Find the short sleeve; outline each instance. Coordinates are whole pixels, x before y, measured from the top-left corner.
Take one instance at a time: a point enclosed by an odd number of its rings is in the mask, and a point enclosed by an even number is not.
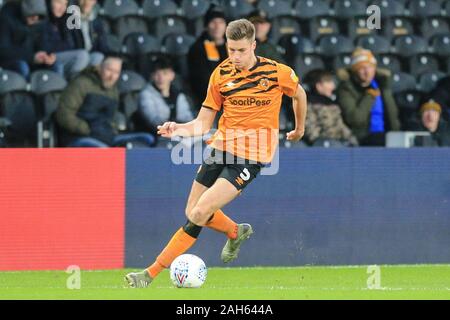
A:
[[[290,97],[294,96],[297,90],[299,82],[299,79],[293,69],[283,64],[280,63],[277,65],[278,69],[278,80],[281,91],[285,94]]]
[[[216,68],[214,72],[212,74],[210,78],[206,98],[203,103],[202,106],[210,108],[217,111],[220,111],[222,107],[223,99],[219,89],[219,84],[220,76],[218,70],[220,69]]]

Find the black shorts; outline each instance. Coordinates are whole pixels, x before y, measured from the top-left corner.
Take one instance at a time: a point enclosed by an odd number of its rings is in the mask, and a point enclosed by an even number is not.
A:
[[[229,153],[214,149],[213,149],[210,156],[205,160],[203,162],[197,173],[195,180],[208,188],[212,186],[218,178],[224,178],[234,185],[239,191],[243,190],[258,174],[263,166],[261,163],[256,163],[249,160],[237,157]]]

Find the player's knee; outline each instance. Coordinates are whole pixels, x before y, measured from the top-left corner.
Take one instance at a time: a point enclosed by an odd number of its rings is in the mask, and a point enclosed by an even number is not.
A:
[[[187,218],[194,223],[198,225],[204,225],[210,216],[211,214],[210,209],[206,207],[202,206],[195,206],[195,207],[191,209],[192,210],[186,212]]]

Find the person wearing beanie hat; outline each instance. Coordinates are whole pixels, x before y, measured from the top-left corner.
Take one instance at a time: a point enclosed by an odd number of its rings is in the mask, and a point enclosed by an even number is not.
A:
[[[191,47],[188,54],[189,78],[196,106],[200,104],[207,88],[210,74],[222,61],[226,59],[228,55],[226,50],[225,37],[226,23],[225,14],[221,7],[212,5],[205,15],[204,20],[205,30]]]
[[[450,128],[449,124],[441,119],[442,109],[441,105],[437,102],[431,99],[429,99],[422,104],[419,109],[420,119],[420,125],[415,129],[419,131],[426,131],[430,132],[433,141],[435,145],[440,146],[450,146]]]
[[[28,80],[33,69],[42,68],[52,68],[53,64],[49,55],[42,50],[39,50],[41,29],[40,20],[47,15],[47,9],[45,0],[23,0],[20,2],[9,2],[4,5],[0,13],[0,67],[17,72]]]
[[[393,97],[391,86],[391,76],[390,71],[377,68],[377,62],[372,52],[363,48],[356,48],[352,55],[350,68],[338,70],[337,75],[341,81],[337,91],[338,98],[338,102],[342,109],[345,122],[347,123],[357,137],[361,145],[372,146],[385,146],[385,134],[389,131],[396,131],[400,130],[400,122],[398,116],[398,108]]]

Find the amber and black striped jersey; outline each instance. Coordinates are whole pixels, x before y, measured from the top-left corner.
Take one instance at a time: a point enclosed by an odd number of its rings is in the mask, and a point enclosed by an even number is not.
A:
[[[220,119],[218,129],[209,142],[213,148],[229,152],[239,157],[265,163],[271,162],[278,143],[279,114],[283,94],[293,97],[298,87],[298,78],[293,70],[285,65],[263,57],[257,57],[257,64],[248,70],[237,70],[229,59],[224,60],[214,71],[211,75],[206,99],[203,103],[203,106],[219,111],[223,109],[223,114]]]

